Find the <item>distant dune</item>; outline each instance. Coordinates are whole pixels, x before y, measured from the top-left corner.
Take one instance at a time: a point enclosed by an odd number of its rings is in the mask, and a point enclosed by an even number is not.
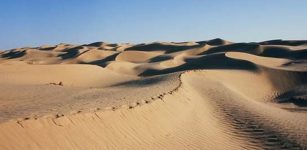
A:
[[[53,46],[29,47],[0,51],[0,150],[16,150],[35,149],[39,150],[74,149],[127,149],[131,150],[140,149],[169,150],[180,149],[231,149],[235,150],[244,149],[307,149],[307,41],[293,41],[275,40],[262,42],[236,43],[220,39],[214,39],[209,41],[189,42],[159,42],[139,44],[118,44],[99,42],[81,45],[61,44]]]

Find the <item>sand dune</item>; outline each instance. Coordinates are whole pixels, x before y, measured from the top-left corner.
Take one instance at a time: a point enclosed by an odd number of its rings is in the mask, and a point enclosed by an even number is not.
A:
[[[307,41],[291,41],[275,40],[256,43],[235,43],[220,39],[214,39],[209,41],[189,42],[159,42],[140,44],[116,44],[100,42],[81,45],[63,44],[48,46],[19,48],[0,52],[0,124],[0,149],[102,149],[257,149],[307,149],[307,113],[307,92],[306,88],[307,80]]]

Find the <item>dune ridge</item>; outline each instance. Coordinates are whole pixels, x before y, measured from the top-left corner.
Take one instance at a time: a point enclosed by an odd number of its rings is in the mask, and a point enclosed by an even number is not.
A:
[[[307,41],[289,41],[277,40],[254,43],[235,43],[220,39],[214,39],[209,41],[191,42],[158,42],[134,45],[130,44],[113,44],[101,42],[81,45],[61,44],[54,46],[45,46],[30,48],[20,48],[1,52],[0,57],[0,109],[4,113],[0,115],[0,149],[7,149],[307,149],[306,106],[307,92],[306,88],[307,78],[306,66],[307,50]]]

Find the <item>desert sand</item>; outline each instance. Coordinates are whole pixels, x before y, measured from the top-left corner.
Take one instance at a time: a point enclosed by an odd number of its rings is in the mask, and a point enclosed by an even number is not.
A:
[[[167,149],[172,150],[191,149],[203,150],[278,149],[307,149],[307,41],[294,41],[275,40],[262,42],[236,43],[220,39],[214,39],[209,41],[189,42],[160,42],[137,44],[116,44],[100,42],[82,45],[60,44],[52,46],[28,47],[12,49],[0,52],[0,150],[54,150],[125,149],[132,150],[141,149],[158,150]]]

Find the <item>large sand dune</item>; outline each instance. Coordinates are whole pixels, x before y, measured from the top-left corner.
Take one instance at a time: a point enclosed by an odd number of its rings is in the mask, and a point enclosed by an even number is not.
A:
[[[61,149],[141,149],[235,149],[307,149],[307,41],[291,41],[275,40],[256,43],[235,43],[219,39],[209,41],[189,42],[160,42],[141,44],[114,44],[99,42],[82,45],[61,44],[53,46],[30,47],[14,49],[0,52],[0,150],[46,149],[50,150]]]

